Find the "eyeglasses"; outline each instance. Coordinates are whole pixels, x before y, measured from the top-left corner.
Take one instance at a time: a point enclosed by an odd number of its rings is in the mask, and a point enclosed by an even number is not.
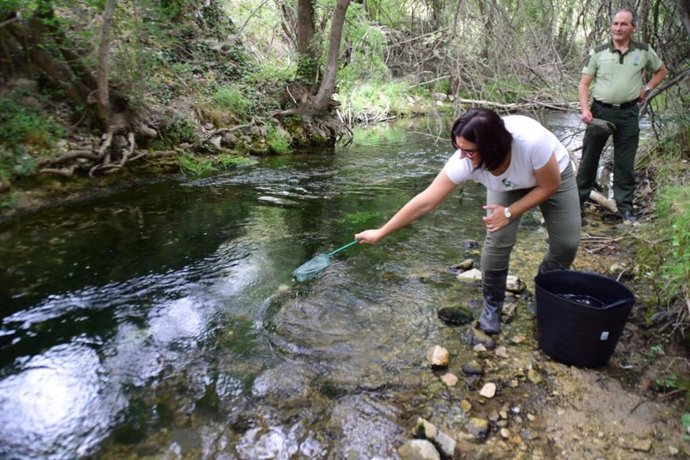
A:
[[[470,159],[474,159],[473,158],[478,151],[478,149],[465,149],[461,147],[458,146],[458,150],[466,157]]]

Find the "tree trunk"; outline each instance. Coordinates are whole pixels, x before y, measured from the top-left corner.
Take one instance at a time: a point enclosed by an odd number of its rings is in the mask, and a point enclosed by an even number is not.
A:
[[[41,38],[40,27],[41,19],[33,15],[28,26],[20,19],[18,14],[14,14],[17,20],[9,23],[6,26],[14,38],[24,49],[31,59],[32,63],[36,65],[40,71],[44,73],[54,84],[63,88],[68,96],[75,102],[79,104],[86,104],[90,89],[85,85],[76,76],[68,65],[54,58],[45,50]]]
[[[313,100],[313,108],[318,112],[326,112],[328,108],[331,98],[336,86],[336,79],[338,63],[343,27],[347,11],[351,0],[337,0],[332,19],[331,30],[329,36],[329,47],[326,67],[323,78],[318,92]]]
[[[689,35],[690,33],[690,3],[686,0],[676,0],[676,1],[681,19]]]
[[[105,6],[101,31],[101,35],[98,53],[97,88],[97,107],[99,118],[109,130],[110,111],[108,74],[108,70],[110,43],[110,33],[116,0],[107,0]]]
[[[314,10],[312,0],[298,0],[297,7],[296,42],[298,57],[298,74],[309,82],[314,81],[318,72],[318,49],[314,43],[315,31]]]
[[[39,6],[36,10],[36,17],[42,19],[41,24],[41,29],[45,28],[56,44],[62,56],[70,68],[82,81],[88,88],[96,88],[96,82],[93,76],[83,64],[82,57],[71,48],[70,40],[66,36],[58,21],[51,1],[46,0],[42,0]],[[41,33],[41,37],[47,35]]]

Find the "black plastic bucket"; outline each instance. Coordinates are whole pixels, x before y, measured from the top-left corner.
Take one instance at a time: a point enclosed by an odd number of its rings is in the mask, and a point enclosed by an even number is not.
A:
[[[633,293],[627,287],[612,279],[592,273],[565,270],[545,272],[535,277],[535,288],[537,308],[537,320],[538,342],[541,349],[552,358],[565,364],[586,367],[598,367],[607,365],[614,351],[635,300]]]

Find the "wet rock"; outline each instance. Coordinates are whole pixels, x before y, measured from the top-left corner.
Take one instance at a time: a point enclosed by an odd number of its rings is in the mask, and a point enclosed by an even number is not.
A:
[[[512,300],[506,299],[503,307],[502,314],[502,320],[507,323],[510,323],[515,318],[517,309],[517,303]]]
[[[469,375],[471,376],[467,376],[466,381],[465,379],[467,389],[469,390],[476,390],[478,387],[481,380],[481,376],[477,375]]]
[[[481,282],[481,271],[477,269],[473,268],[473,269],[468,270],[457,275],[456,279],[461,282],[467,284],[475,284]]]
[[[440,460],[441,458],[439,453],[431,442],[421,439],[416,439],[414,440],[410,440],[404,443],[398,450],[398,454],[402,460]]]
[[[465,426],[465,429],[474,439],[482,441],[488,436],[490,429],[490,425],[488,420],[480,418],[472,417]]]
[[[487,349],[492,350],[495,348],[495,341],[489,336],[478,328],[472,328],[471,333],[471,345],[473,346],[479,344],[484,345]]]
[[[498,346],[500,347],[496,348],[494,352],[496,356],[503,358],[507,358],[509,357],[508,355],[507,348],[504,346]]]
[[[418,418],[417,422],[413,431],[415,437],[422,437],[431,442],[438,451],[443,457],[452,457],[454,453],[456,444],[455,440],[450,436],[437,428],[435,425],[422,418]]]
[[[463,325],[471,323],[474,319],[474,315],[472,311],[466,308],[459,306],[453,307],[446,307],[439,309],[437,315],[444,323],[455,326]]]
[[[514,275],[509,275],[507,278],[506,290],[514,294],[521,294],[526,290],[526,286],[524,282]]]
[[[436,345],[428,350],[426,357],[432,368],[444,368],[448,366],[449,360],[449,352],[443,347]]]
[[[457,264],[450,267],[449,266],[450,270],[454,271],[463,272],[469,270],[473,268],[474,263],[472,259],[465,259],[465,260]]]
[[[484,371],[480,363],[475,360],[465,363],[462,367],[462,371],[467,375],[482,375]]]
[[[441,379],[447,386],[452,387],[458,384],[458,377],[451,373],[447,373],[442,376],[441,375]]]
[[[490,382],[485,384],[482,388],[479,393],[482,397],[489,399],[493,398],[494,397],[496,393],[497,387],[495,383]]]

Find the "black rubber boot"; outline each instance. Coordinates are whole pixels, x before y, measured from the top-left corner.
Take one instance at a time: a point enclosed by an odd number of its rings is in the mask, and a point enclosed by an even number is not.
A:
[[[484,332],[490,335],[497,334],[501,331],[500,318],[505,297],[506,285],[508,269],[503,270],[491,271],[486,271],[482,273],[482,288],[484,300],[484,306],[478,322],[478,327]]]

